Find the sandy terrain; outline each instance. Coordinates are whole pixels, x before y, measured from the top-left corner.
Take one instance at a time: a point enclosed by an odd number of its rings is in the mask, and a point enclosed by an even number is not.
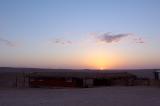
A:
[[[0,89],[0,106],[160,106],[160,88],[146,87],[104,87],[100,88],[96,88],[76,89]]]

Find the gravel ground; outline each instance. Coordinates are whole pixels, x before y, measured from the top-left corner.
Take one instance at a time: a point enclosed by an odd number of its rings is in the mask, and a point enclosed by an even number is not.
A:
[[[148,87],[100,87],[102,88],[98,88],[68,89],[41,89],[37,88],[33,89],[29,88],[30,89],[0,89],[0,106],[160,106],[160,88]]]

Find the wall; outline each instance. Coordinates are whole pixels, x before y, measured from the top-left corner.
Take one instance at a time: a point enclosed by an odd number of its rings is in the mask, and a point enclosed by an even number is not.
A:
[[[26,73],[17,72],[19,73],[15,72],[1,72],[0,75],[0,88],[24,88],[29,87],[29,83],[28,82],[29,80],[26,74]]]

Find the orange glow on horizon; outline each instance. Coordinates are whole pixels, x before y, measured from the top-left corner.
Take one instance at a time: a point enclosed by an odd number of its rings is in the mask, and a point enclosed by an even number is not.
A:
[[[86,58],[86,62],[88,66],[93,68],[94,69],[104,70],[107,69],[112,68],[115,63],[115,58],[112,56],[106,54],[105,52],[101,51],[93,51],[92,53],[87,55]]]
[[[104,70],[104,68],[102,67],[100,67],[100,70]]]

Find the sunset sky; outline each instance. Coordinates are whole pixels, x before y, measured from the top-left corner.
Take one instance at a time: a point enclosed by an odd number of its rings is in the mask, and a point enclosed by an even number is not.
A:
[[[115,69],[160,68],[160,0],[0,0],[0,67],[24,67],[47,68],[62,68],[85,69]]]

